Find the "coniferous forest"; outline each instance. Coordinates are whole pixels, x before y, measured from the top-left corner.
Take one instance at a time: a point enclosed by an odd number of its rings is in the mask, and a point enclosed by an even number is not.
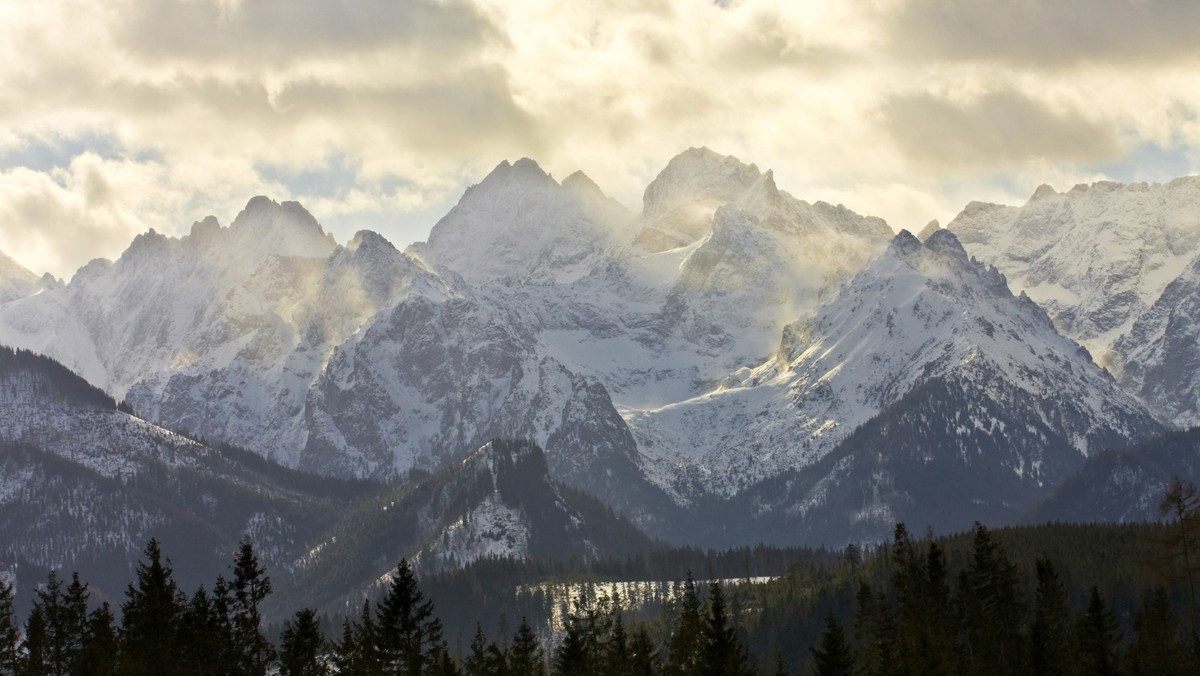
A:
[[[619,675],[795,674],[885,676],[916,674],[1182,675],[1200,673],[1200,651],[1195,590],[1200,563],[1200,498],[1193,486],[1176,480],[1161,503],[1166,519],[1160,524],[1040,526],[992,530],[977,524],[970,532],[948,537],[915,536],[899,523],[891,543],[865,552],[853,545],[836,557],[815,557],[765,584],[698,582],[689,572],[658,607],[633,607],[584,583],[560,626],[551,627],[544,618],[523,617],[514,630],[485,632],[479,616],[467,642],[451,639],[436,607],[407,561],[401,560],[376,593],[342,618],[319,617],[313,609],[299,609],[278,628],[265,625],[261,606],[272,590],[269,574],[247,539],[227,571],[189,594],[176,586],[169,561],[156,540],[149,541],[119,607],[94,601],[81,575],[50,572],[22,623],[15,610],[12,586],[0,581],[0,675],[123,674],[318,674]],[[453,587],[445,578],[434,586]]]

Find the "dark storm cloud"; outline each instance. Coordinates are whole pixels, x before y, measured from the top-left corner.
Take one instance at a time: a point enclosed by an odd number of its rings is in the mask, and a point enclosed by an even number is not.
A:
[[[1114,160],[1122,150],[1115,130],[1086,119],[1076,111],[1057,111],[1014,90],[1000,90],[965,103],[957,103],[925,94],[897,96],[887,101],[882,109],[885,126],[892,139],[912,163],[931,169],[945,171],[969,167],[1006,166],[1039,160],[1058,162],[1100,162]]]
[[[1027,65],[1052,66],[1087,62],[1152,62],[1199,57],[1200,1],[1187,0],[913,0],[904,4],[889,24],[889,42],[897,54],[933,59],[970,60],[997,60]]]

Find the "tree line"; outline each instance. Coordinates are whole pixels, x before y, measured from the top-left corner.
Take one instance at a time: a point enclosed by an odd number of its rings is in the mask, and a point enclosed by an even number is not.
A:
[[[50,572],[23,624],[15,618],[12,587],[0,579],[0,676],[171,674],[318,676],[326,675],[597,676],[739,676],[771,671],[789,674],[782,651],[751,655],[747,638],[769,626],[778,646],[809,642],[764,606],[709,582],[706,589],[688,574],[654,618],[639,617],[618,598],[598,595],[586,585],[575,599],[555,640],[544,644],[525,618],[513,634],[501,630],[490,640],[479,624],[468,648],[451,652],[432,601],[425,597],[407,560],[386,576],[383,594],[342,620],[340,634],[327,638],[315,610],[302,608],[289,618],[274,643],[264,634],[261,607],[273,587],[249,540],[243,541],[233,561],[231,579],[219,575],[210,590],[202,585],[189,596],[178,588],[157,541],[150,540],[117,612],[106,602],[93,607],[87,585],[74,573],[69,582]],[[1100,585],[1091,586],[1082,603],[1072,597],[1057,564],[1044,553],[1015,561],[987,528],[978,523],[970,533],[965,563],[951,564],[943,545],[956,540],[916,539],[899,523],[891,544],[865,560],[854,547],[845,553],[858,587],[845,604],[838,601],[841,592],[810,577],[807,590],[779,583],[771,593],[796,593],[783,603],[797,608],[817,597],[825,607],[823,627],[799,672],[818,676],[1001,675],[1009,674],[1167,676],[1200,673],[1200,634],[1193,590],[1200,548],[1200,500],[1194,487],[1175,480],[1162,505],[1169,522],[1153,532],[1163,584],[1145,588],[1130,622],[1121,622]]]
[[[1090,586],[1083,610],[1074,608],[1057,566],[1043,554],[1034,561],[1036,584],[1027,595],[1018,563],[1012,562],[987,528],[977,523],[972,533],[972,561],[952,582],[942,547],[934,539],[918,544],[901,523],[896,528],[890,554],[893,576],[884,589],[862,582],[856,595],[853,629],[844,628],[831,609],[826,616],[824,633],[811,651],[814,674],[818,676],[999,675],[1043,674],[1050,676],[1186,675],[1200,673],[1200,636],[1177,611],[1167,587],[1159,585],[1146,593],[1132,621],[1132,637],[1127,639],[1111,606],[1097,586]]]

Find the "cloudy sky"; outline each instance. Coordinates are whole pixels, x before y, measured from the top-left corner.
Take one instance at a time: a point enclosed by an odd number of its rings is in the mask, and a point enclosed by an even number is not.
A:
[[[0,0],[0,249],[36,271],[67,276],[93,256],[117,257],[134,234],[150,228],[177,235],[208,213],[227,223],[253,194],[302,201],[341,242],[365,226],[402,245],[421,239],[462,192],[501,160],[530,156],[558,178],[580,168],[627,207],[640,208],[642,190],[674,154],[699,144],[775,171],[778,184],[802,199],[835,202],[913,230],[934,217],[946,222],[971,199],[1021,204],[1041,182],[1063,189],[1085,180],[1161,181],[1200,170],[1200,4],[1191,0],[661,0],[518,1],[512,0]]]

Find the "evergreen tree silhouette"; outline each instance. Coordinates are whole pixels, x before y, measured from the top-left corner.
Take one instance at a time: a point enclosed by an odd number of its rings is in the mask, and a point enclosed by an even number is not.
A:
[[[1084,616],[1079,619],[1076,629],[1076,672],[1093,676],[1117,676],[1119,672],[1119,656],[1118,652],[1121,636],[1115,615],[1105,602],[1097,586],[1091,586],[1089,593],[1089,599]]]
[[[382,663],[386,674],[416,675],[424,673],[427,667],[444,670],[449,662],[440,620],[434,616],[432,601],[426,599],[420,590],[408,560],[401,559],[393,575],[386,595],[377,608],[378,645]]]
[[[172,578],[172,569],[169,562],[163,562],[158,540],[151,538],[144,551],[146,561],[138,564],[136,571],[136,585],[129,585],[126,592],[126,600],[122,607],[122,624],[120,632],[119,674],[137,675],[174,673],[179,658],[178,641],[179,622],[183,609],[184,599]]]
[[[700,673],[710,676],[734,676],[752,673],[746,653],[738,638],[726,605],[724,594],[718,582],[712,581],[709,586],[709,593],[707,601],[707,611],[701,630],[703,662]]]
[[[36,605],[32,608],[25,625],[25,636],[21,646],[22,652],[18,665],[17,676],[51,676],[48,668],[47,629],[46,619],[40,606]]]
[[[17,669],[20,634],[20,630],[14,607],[13,586],[0,578],[0,676],[13,676]]]
[[[1067,602],[1067,593],[1055,567],[1043,554],[1035,562],[1037,585],[1034,597],[1033,615],[1029,631],[1029,641],[1030,651],[1029,664],[1032,672],[1049,676],[1066,676],[1069,668],[1068,650],[1070,630],[1070,617]]]
[[[1164,587],[1159,586],[1147,593],[1141,608],[1135,617],[1133,625],[1135,634],[1126,656],[1126,672],[1134,676],[1186,676],[1189,672],[1187,651],[1179,633],[1177,619],[1173,611],[1168,593]]]
[[[272,591],[271,583],[264,566],[258,561],[250,541],[247,537],[241,543],[234,567],[234,576],[231,584],[232,602],[230,606],[230,616],[236,673],[245,676],[263,676],[274,659],[274,649],[261,631],[261,604]]]
[[[652,676],[658,672],[658,657],[654,644],[645,626],[640,626],[633,632],[630,642],[630,657],[628,665],[628,676]]]
[[[692,574],[688,571],[682,589],[677,593],[675,602],[679,608],[679,615],[668,644],[668,656],[666,672],[669,676],[692,676],[701,673],[701,661],[704,651],[701,606]]]
[[[543,676],[545,669],[545,654],[543,649],[532,629],[524,617],[515,634],[510,648],[509,669],[510,676]]]
[[[325,642],[314,610],[305,608],[297,612],[292,620],[286,621],[281,636],[279,655],[280,676],[325,676],[329,671],[324,660]]]
[[[94,676],[112,676],[116,673],[118,650],[118,638],[115,620],[109,604],[104,602],[88,616],[85,639],[81,650],[77,657],[73,673]]]
[[[825,629],[817,646],[810,649],[813,658],[814,666],[813,672],[814,676],[853,676],[855,662],[853,653],[845,637],[844,631],[830,609],[825,620]]]

